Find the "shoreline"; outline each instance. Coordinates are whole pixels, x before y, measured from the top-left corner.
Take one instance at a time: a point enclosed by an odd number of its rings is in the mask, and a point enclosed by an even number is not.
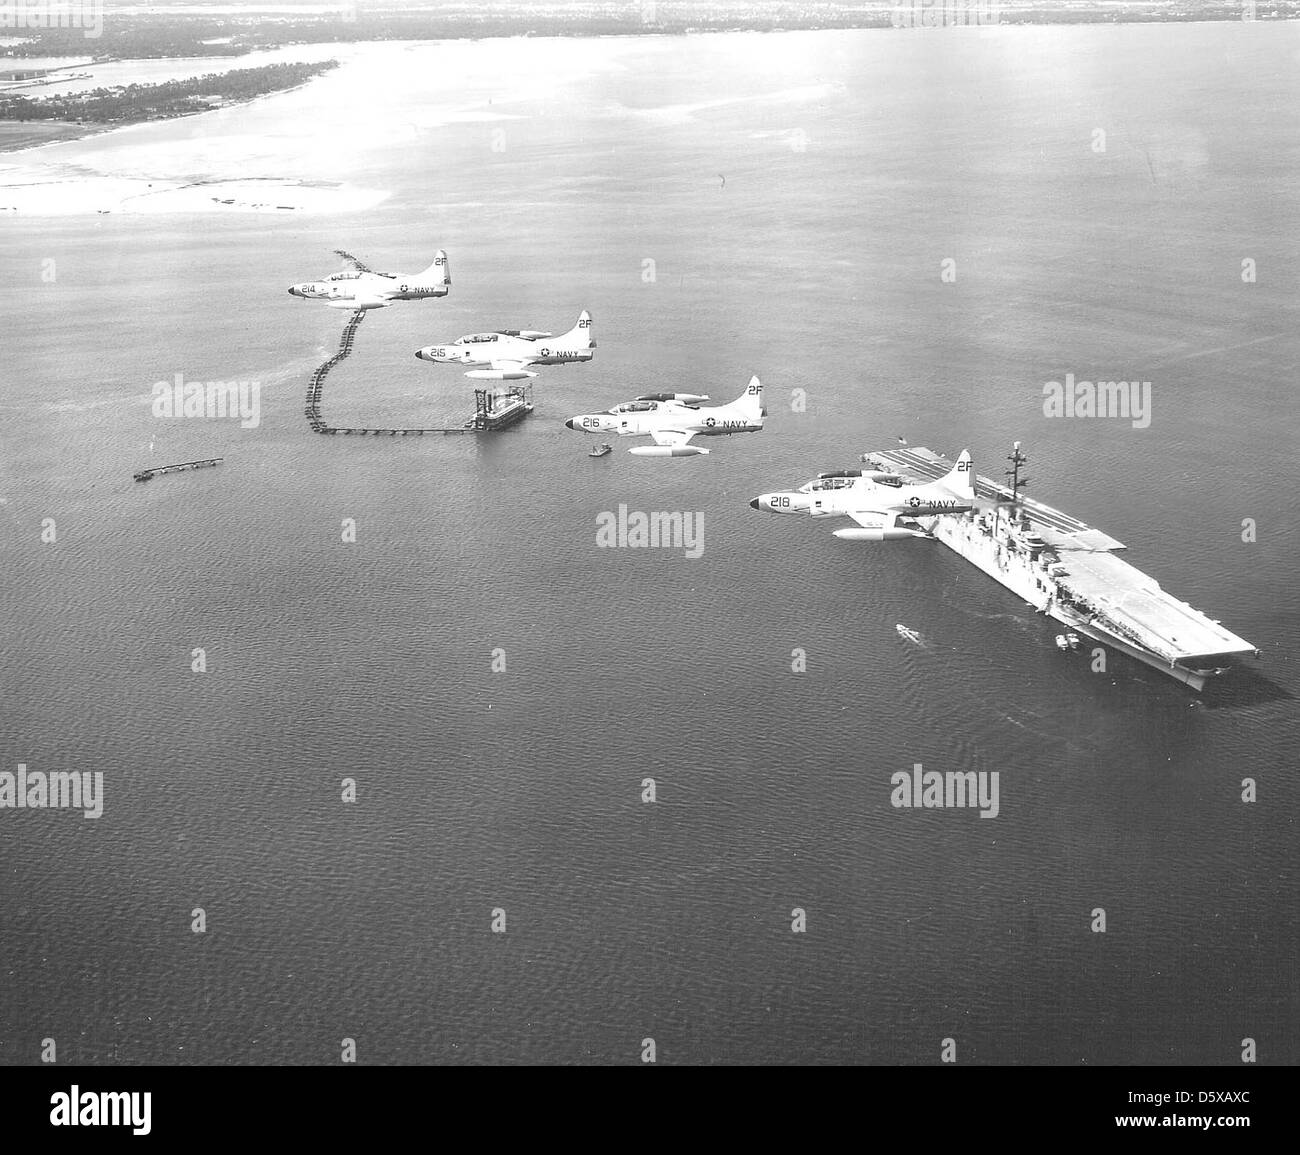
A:
[[[74,122],[55,120],[27,121],[14,120],[0,120],[0,157],[18,154],[52,145],[78,141],[128,126],[78,124]],[[47,140],[25,140],[23,134],[38,135],[42,125],[57,131],[50,132]],[[69,131],[59,132],[60,128]]]
[[[277,123],[278,113],[253,112],[265,101],[303,91],[321,78],[320,73],[281,89],[175,116],[136,120],[126,124],[69,126],[67,122],[0,122],[0,218],[146,213],[247,212],[311,215],[365,211],[389,198],[393,191],[373,185],[364,167],[351,167],[357,183],[337,178],[350,169],[330,160],[334,137],[315,127],[307,152],[275,145],[276,133],[295,134]],[[488,94],[480,91],[464,108],[454,88],[433,99],[449,101],[447,110],[415,123],[362,130],[347,84],[320,89],[320,105],[359,146],[370,146],[378,135],[398,143],[417,139],[427,126],[491,119],[482,106]],[[400,62],[398,73],[419,90],[427,53],[453,43],[445,40],[347,41],[332,46],[349,79],[374,83]],[[599,39],[621,46],[614,55],[636,57],[656,43],[670,47],[683,42],[678,35],[640,33],[637,40],[625,35],[550,38],[553,47],[538,54],[529,36],[472,39],[494,60],[499,55],[518,64],[565,60],[578,69],[594,52],[575,43],[579,39]],[[718,44],[714,33],[706,33],[712,55],[742,52],[749,40]],[[964,43],[972,50],[982,39],[1012,35],[988,30],[1025,25],[975,26],[980,35]],[[1015,48],[1070,41],[1049,33],[1010,43]],[[25,139],[19,135],[25,124],[45,125],[53,139]],[[1227,43],[1256,43],[1253,35],[1222,34]],[[907,41],[913,55],[935,42]],[[258,133],[268,122],[277,126],[269,139]],[[641,116],[637,108],[620,106],[622,115]],[[206,114],[231,113],[225,120],[202,119]],[[846,41],[838,35],[826,42],[839,49]],[[1152,32],[1129,34],[1149,44]],[[766,36],[751,29],[731,36]],[[1178,21],[1203,26],[1222,21]],[[415,66],[405,54],[418,49]],[[15,133],[6,148],[4,132]],[[467,48],[456,59],[463,65]],[[816,51],[817,43],[800,51]]]
[[[122,124],[81,125],[65,121],[17,121],[0,119],[0,158],[6,158],[49,146],[72,143],[87,139],[93,136],[124,132],[137,128],[170,122],[186,121],[232,109],[250,106],[257,102],[281,96],[304,88],[319,77],[313,77],[299,83],[273,92],[263,93],[241,100],[232,100],[218,107],[212,107],[176,116],[147,118]],[[32,125],[33,124],[67,125],[81,130],[56,139],[11,147],[6,146],[3,140],[3,132],[10,126]]]
[[[934,32],[939,30],[873,24],[840,28],[761,28],[699,29],[676,31],[638,31],[542,36],[520,33],[508,35],[465,36],[411,41],[376,39],[330,42],[330,49],[355,49],[368,45],[439,45],[472,42],[523,40],[542,42],[550,40],[664,38],[728,35],[784,35],[849,32]],[[291,87],[175,117],[152,117],[124,124],[76,125],[84,131],[62,135],[57,139],[10,146],[3,141],[5,130],[13,126],[45,123],[67,126],[73,121],[20,121],[0,119],[0,156],[7,157],[55,144],[70,143],[93,136],[173,120],[186,120],[296,91],[320,77],[313,77]],[[1134,26],[1213,24],[1239,25],[1244,23],[1283,24],[1300,22],[1298,17],[1292,20],[1284,19],[1254,20],[1198,18],[1183,20],[1093,20],[1050,22],[1025,21],[1021,22],[945,26],[948,31],[971,30],[983,32],[991,30],[1091,27],[1101,25],[1113,27]],[[167,56],[163,57],[115,57],[93,62],[99,64],[147,63],[159,60],[196,61],[207,59],[201,56]],[[252,50],[248,55],[306,46],[312,42],[295,42]],[[212,60],[241,61],[242,56],[213,56]],[[0,60],[21,58],[0,56]]]
[[[237,56],[211,56],[212,61],[224,60],[237,61],[260,53],[307,47],[318,43],[331,49],[356,48],[370,44],[437,44],[481,43],[490,40],[606,40],[676,38],[680,36],[785,35],[820,33],[904,33],[908,31],[938,31],[934,29],[876,24],[844,27],[811,27],[807,29],[769,29],[683,29],[679,31],[640,31],[558,34],[538,37],[531,34],[443,36],[428,40],[391,40],[379,39],[289,42],[256,48]],[[1006,29],[1069,29],[1102,25],[1109,27],[1167,25],[1241,25],[1245,23],[1268,23],[1274,25],[1300,22],[1300,16],[1244,21],[1239,18],[1194,17],[1189,20],[1163,20],[995,21],[986,25],[944,25],[947,31]],[[7,156],[52,144],[63,144],[98,134],[171,120],[185,120],[211,112],[220,112],[222,108],[206,108],[199,112],[188,112],[176,117],[149,117],[121,125],[97,125],[57,140],[8,148],[0,138],[0,155]],[[206,56],[112,56],[91,64],[142,64],[163,60],[208,60]],[[229,109],[298,90],[319,77],[312,77],[296,85],[221,106]],[[0,120],[0,134],[10,125],[39,124],[43,122]],[[0,60],[23,60],[19,57],[0,55]],[[46,124],[69,125],[70,121],[50,121]]]

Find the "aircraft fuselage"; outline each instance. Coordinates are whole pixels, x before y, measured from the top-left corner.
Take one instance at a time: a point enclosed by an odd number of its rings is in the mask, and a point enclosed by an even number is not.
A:
[[[592,360],[594,348],[571,349],[535,342],[512,341],[506,339],[483,350],[452,344],[430,346],[416,354],[422,359],[444,364],[475,365],[486,365],[496,361],[525,360],[532,364],[549,365]]]
[[[778,513],[808,513],[815,517],[841,515],[852,509],[870,508],[883,513],[896,513],[909,518],[966,512],[976,507],[969,499],[959,497],[942,485],[894,485],[877,482],[866,476],[822,478],[806,484],[795,491],[780,491],[761,495],[755,507]]]
[[[605,413],[582,415],[572,420],[570,428],[595,433],[616,433],[623,436],[643,436],[664,428],[694,431],[695,436],[715,436],[760,431],[763,427],[763,420],[739,414],[729,406],[700,409],[680,404],[646,401],[617,406]]]

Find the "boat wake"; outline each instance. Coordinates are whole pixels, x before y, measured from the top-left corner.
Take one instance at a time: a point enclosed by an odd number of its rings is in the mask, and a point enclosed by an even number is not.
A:
[[[1010,622],[1014,626],[1023,630],[1033,629],[1036,623],[1032,617],[1028,618],[1024,615],[1010,612],[986,613],[958,605],[959,612],[966,616],[986,621],[1001,622]]]
[[[924,650],[933,650],[933,645],[928,641],[917,631],[900,623],[896,625],[896,629],[900,637]]]
[[[940,645],[905,624],[898,623],[895,628],[900,637],[922,653],[906,659],[907,679],[911,685],[927,687],[925,693],[932,693],[936,685],[942,685],[942,694],[997,727],[1010,726],[1039,741],[1051,744],[1064,744],[1067,749],[1087,752],[1100,748],[1098,741],[1077,734],[1063,735],[1051,719],[1026,707],[989,701],[987,689],[978,688],[991,684],[985,678],[1006,686],[1005,675],[1012,672],[987,658]],[[980,671],[973,681],[965,676],[955,679],[947,676],[954,664],[964,671]],[[1019,621],[1015,615],[980,615],[982,617],[1009,617]]]

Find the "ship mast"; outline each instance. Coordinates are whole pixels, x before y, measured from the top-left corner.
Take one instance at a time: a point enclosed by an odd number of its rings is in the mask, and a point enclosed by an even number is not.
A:
[[[1005,475],[1010,479],[1010,486],[1013,496],[1012,504],[1014,508],[1019,499],[1021,490],[1027,486],[1029,479],[1020,477],[1020,468],[1028,463],[1028,459],[1020,450],[1021,443],[1017,440],[1013,445],[1013,453],[1006,458],[1012,464],[1012,468],[1005,471]]]
[[[1020,477],[1020,468],[1028,463],[1028,459],[1021,451],[1021,442],[1017,441],[1013,443],[1013,453],[1007,456],[1007,460],[1011,463],[1011,468],[1003,472],[1008,480],[1012,495],[1010,502],[1011,509],[1009,515],[1011,522],[1015,524],[1017,508],[1021,490],[1027,486],[1029,479]],[[996,515],[1000,510],[1001,502],[995,510],[995,530],[996,528]]]

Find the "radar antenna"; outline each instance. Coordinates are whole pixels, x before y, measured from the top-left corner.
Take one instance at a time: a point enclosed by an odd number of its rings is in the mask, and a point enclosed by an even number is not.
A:
[[[1012,468],[1005,471],[1005,476],[1009,479],[1012,496],[1011,504],[1014,508],[1018,503],[1020,491],[1028,485],[1028,478],[1020,478],[1020,468],[1028,463],[1028,459],[1020,450],[1021,443],[1017,440],[1013,445],[1013,453],[1007,456],[1007,460],[1011,463]]]

